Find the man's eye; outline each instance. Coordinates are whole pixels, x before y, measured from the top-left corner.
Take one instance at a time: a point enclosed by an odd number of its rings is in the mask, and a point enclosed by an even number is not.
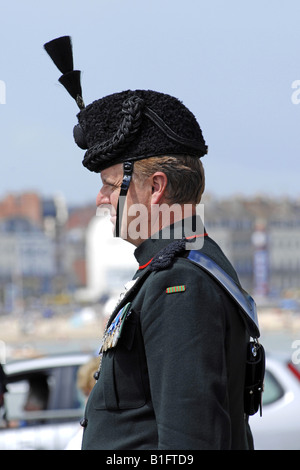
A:
[[[111,183],[106,183],[105,182],[104,187],[106,187],[113,191],[119,189],[119,186],[115,184]]]

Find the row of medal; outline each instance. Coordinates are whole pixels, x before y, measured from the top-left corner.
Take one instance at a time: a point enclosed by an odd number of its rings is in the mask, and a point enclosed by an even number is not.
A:
[[[127,303],[118,313],[113,321],[105,331],[103,337],[101,347],[99,352],[101,354],[111,348],[115,347],[121,335],[122,330],[126,319],[128,315],[131,303]]]

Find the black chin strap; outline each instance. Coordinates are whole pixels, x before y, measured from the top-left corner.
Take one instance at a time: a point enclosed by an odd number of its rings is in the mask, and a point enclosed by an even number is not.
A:
[[[120,193],[118,201],[116,218],[115,233],[115,237],[120,237],[120,232],[122,223],[122,219],[125,202],[127,194],[132,177],[133,171],[133,162],[129,161],[127,161],[123,163],[123,181],[122,181]]]

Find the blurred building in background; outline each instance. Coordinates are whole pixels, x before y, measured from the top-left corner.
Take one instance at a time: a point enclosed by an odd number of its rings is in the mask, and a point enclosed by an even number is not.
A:
[[[7,312],[26,309],[28,302],[47,294],[55,292],[58,278],[64,274],[61,264],[62,256],[61,247],[63,236],[63,228],[68,217],[66,205],[62,197],[57,196],[47,200],[42,199],[38,194],[31,192],[19,194],[8,194],[0,203],[0,311]]]
[[[231,261],[238,273],[241,281],[246,290],[258,297],[277,297],[294,295],[300,297],[300,202],[283,198],[275,200],[265,196],[259,196],[251,198],[237,197],[225,200],[218,200],[209,196],[204,200],[205,208],[205,223],[207,231],[220,245]]]
[[[100,302],[117,294],[131,278],[137,267],[133,252],[135,247],[121,240],[113,238],[110,224],[102,218],[96,217],[96,209],[94,204],[81,207],[68,207],[62,195],[44,198],[33,192],[20,194],[9,194],[0,201],[0,312],[9,312],[36,299],[46,298],[49,303],[75,302],[81,304]],[[280,298],[289,296],[300,297],[300,202],[287,199],[274,200],[265,196],[248,198],[234,197],[222,200],[206,194],[202,202],[204,206],[204,221],[207,232],[221,247],[237,271],[244,288],[258,298]]]
[[[7,219],[0,224],[0,265],[1,295],[5,310],[8,311],[15,309],[17,299],[31,296],[35,296],[47,292],[55,274],[54,252],[55,248],[54,242],[47,237],[41,229],[26,219],[16,217]]]

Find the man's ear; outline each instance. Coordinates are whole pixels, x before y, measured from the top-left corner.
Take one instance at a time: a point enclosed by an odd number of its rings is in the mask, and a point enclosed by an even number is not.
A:
[[[152,175],[152,191],[151,204],[157,204],[162,203],[165,197],[166,189],[168,181],[166,174],[162,172],[157,172]]]

